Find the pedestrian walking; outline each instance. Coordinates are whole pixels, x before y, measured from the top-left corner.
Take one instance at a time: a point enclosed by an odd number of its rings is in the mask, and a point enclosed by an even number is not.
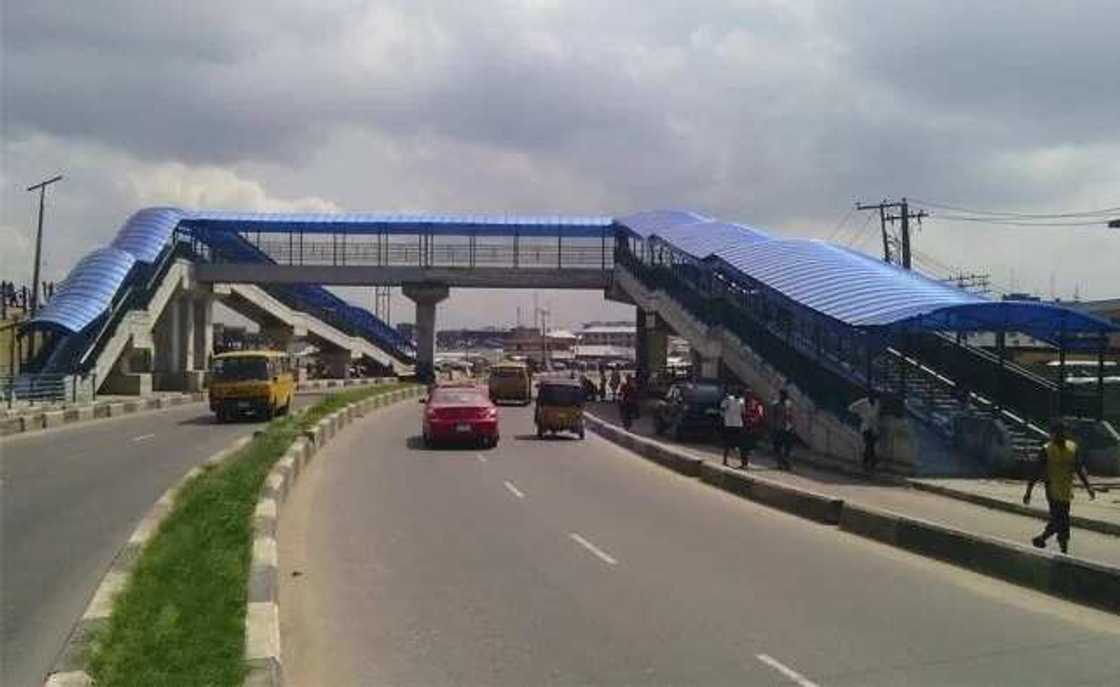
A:
[[[721,435],[723,446],[722,465],[728,465],[728,456],[731,451],[735,451],[740,461],[740,467],[745,469],[746,465],[742,451],[742,437],[744,425],[745,405],[743,398],[735,387],[729,387],[725,396],[722,400],[720,406],[722,420]]]
[[[612,396],[616,401],[618,398],[619,390],[622,382],[619,370],[616,367],[611,373],[609,383]]]
[[[757,445],[759,438],[765,434],[766,420],[765,407],[761,400],[748,389],[744,394],[744,425],[741,449],[741,461],[744,466],[749,463],[751,453]]]
[[[860,421],[860,431],[863,441],[862,465],[866,471],[873,472],[876,468],[878,461],[876,444],[880,436],[881,405],[879,395],[876,391],[872,390],[867,397],[858,400],[849,406],[849,410],[858,416]]]
[[[787,390],[783,388],[779,393],[779,397],[772,405],[771,411],[772,425],[772,440],[779,469],[790,470],[792,466],[789,459],[792,452],[794,437],[793,412],[793,405]]]
[[[1036,548],[1045,548],[1049,537],[1056,534],[1061,552],[1067,554],[1070,535],[1070,509],[1073,496],[1073,474],[1077,474],[1088,493],[1090,500],[1095,500],[1095,492],[1090,484],[1076,444],[1068,435],[1067,427],[1060,420],[1052,423],[1050,440],[1040,449],[1036,472],[1028,482],[1023,501],[1024,505],[1029,505],[1034,484],[1040,480],[1045,481],[1047,498],[1049,505],[1049,520],[1043,532],[1031,540]]]

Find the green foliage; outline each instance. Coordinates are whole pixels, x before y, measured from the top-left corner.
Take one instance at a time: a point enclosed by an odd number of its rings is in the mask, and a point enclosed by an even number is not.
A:
[[[212,466],[186,484],[176,498],[175,506],[145,548],[125,590],[117,598],[107,627],[95,640],[90,657],[89,672],[99,686],[214,685],[240,685],[244,677],[244,623],[252,545],[252,517],[263,481],[271,468],[304,429],[351,402],[401,388],[400,384],[346,390],[329,396],[301,415],[273,420],[259,436],[217,468]]]

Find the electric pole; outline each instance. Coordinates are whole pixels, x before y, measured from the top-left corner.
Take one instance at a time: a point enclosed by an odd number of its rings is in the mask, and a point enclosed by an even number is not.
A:
[[[39,304],[40,275],[45,195],[46,188],[50,185],[61,180],[63,176],[57,175],[27,188],[28,192],[38,190],[40,194],[39,202],[38,226],[33,276],[31,307],[31,315],[34,316],[37,312]]]
[[[884,201],[876,205],[857,203],[856,208],[860,210],[866,210],[877,209],[880,214],[884,247],[884,259],[888,262],[893,262],[890,254],[888,237],[886,230],[886,221],[892,224],[899,219],[901,228],[901,266],[906,270],[911,270],[911,251],[910,220],[916,218],[919,222],[930,215],[925,211],[911,212],[906,197],[897,202],[890,202]],[[886,215],[886,209],[898,209],[898,215]]]

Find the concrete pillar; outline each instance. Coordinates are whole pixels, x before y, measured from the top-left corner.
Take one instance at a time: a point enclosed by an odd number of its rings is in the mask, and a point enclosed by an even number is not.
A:
[[[640,384],[647,382],[652,374],[664,370],[667,363],[668,343],[668,330],[655,311],[646,311],[640,308],[637,312],[637,333],[636,344],[637,366],[637,377]]]
[[[326,367],[326,376],[331,379],[348,379],[351,359],[351,354],[349,350],[341,349],[322,351],[320,355]]]
[[[434,380],[435,321],[437,304],[449,296],[449,288],[444,285],[418,284],[405,284],[402,289],[403,294],[416,303],[415,334],[417,345],[416,374],[421,382],[428,382]]]
[[[180,303],[178,313],[181,318],[180,332],[181,340],[181,357],[176,362],[176,371],[186,371],[194,369],[195,347],[195,333],[194,300],[190,294],[186,293],[179,297]]]
[[[190,367],[196,370],[204,370],[208,369],[213,350],[213,297],[207,294],[196,298],[194,302],[193,314],[194,322],[194,360]]]
[[[181,370],[182,343],[181,328],[182,323],[181,308],[181,298],[173,297],[167,305],[168,311],[165,316],[169,319],[169,332],[167,332],[167,355],[164,361],[165,366],[162,371],[173,373]]]

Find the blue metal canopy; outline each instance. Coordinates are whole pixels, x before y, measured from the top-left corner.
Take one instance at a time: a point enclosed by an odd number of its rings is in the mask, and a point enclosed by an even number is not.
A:
[[[329,214],[323,213],[254,213],[215,211],[196,211],[185,215],[180,226],[195,233],[213,231],[328,234],[341,233],[349,235],[372,234],[410,234],[475,236],[526,236],[588,238],[599,238],[611,232],[612,218],[596,216],[428,214],[356,213]]]
[[[136,262],[136,257],[122,250],[111,246],[93,251],[78,262],[64,281],[59,284],[50,300],[41,308],[32,321],[72,332],[81,331],[109,308],[115,295]]]
[[[634,214],[615,221],[620,227],[639,237],[664,242],[697,259],[711,261],[762,284],[805,307],[848,326],[863,328],[898,329],[908,328],[941,331],[1020,331],[1055,344],[1077,334],[1102,334],[1118,328],[1104,319],[1059,306],[1033,302],[993,301],[855,251],[819,240],[781,239],[757,228],[715,221],[688,210],[661,210]]]

